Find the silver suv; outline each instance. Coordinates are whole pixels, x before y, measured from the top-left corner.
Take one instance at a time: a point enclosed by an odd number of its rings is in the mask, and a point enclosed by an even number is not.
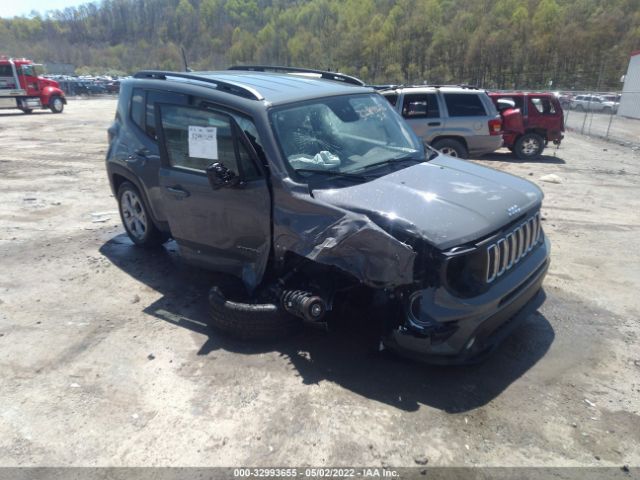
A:
[[[605,96],[589,95],[578,95],[573,99],[571,101],[570,108],[579,111],[601,112],[610,114],[615,112],[616,114],[619,104],[616,100],[616,96],[612,95]]]
[[[493,152],[502,146],[501,117],[485,91],[470,87],[448,86],[409,86],[380,91],[404,118],[419,137],[436,149],[448,155],[461,158],[467,158]]]

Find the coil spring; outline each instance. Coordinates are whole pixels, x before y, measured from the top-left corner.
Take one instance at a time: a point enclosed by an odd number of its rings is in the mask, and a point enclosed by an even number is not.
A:
[[[304,319],[312,321],[318,321],[323,317],[326,310],[326,304],[323,299],[309,292],[300,290],[287,290],[282,293],[281,298],[284,309],[290,313]]]

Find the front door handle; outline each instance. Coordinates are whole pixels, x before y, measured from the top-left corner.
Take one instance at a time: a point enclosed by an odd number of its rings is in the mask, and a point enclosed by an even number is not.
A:
[[[440,126],[441,124],[441,122],[430,122],[429,121],[428,126]]]
[[[183,189],[178,186],[175,186],[171,187],[166,187],[167,190],[172,194],[178,198],[186,198],[190,196],[189,192]]]

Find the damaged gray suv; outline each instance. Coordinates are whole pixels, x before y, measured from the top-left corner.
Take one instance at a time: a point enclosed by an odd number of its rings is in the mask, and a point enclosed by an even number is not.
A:
[[[289,67],[233,67],[226,71],[187,73],[144,71],[122,83],[115,121],[110,128],[106,167],[127,234],[137,246],[154,247],[173,237],[186,261],[226,274],[210,291],[211,326],[244,339],[284,335],[302,321],[323,322],[357,314],[381,347],[424,360],[443,363],[460,363],[482,358],[544,299],[541,286],[549,265],[549,244],[541,228],[539,212],[543,195],[537,186],[523,179],[450,157],[424,146],[386,99],[351,76]]]

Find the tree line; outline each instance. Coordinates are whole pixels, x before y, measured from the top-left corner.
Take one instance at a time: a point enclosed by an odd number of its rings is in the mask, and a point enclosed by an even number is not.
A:
[[[104,0],[62,10],[0,20],[0,45],[4,54],[29,57],[41,62],[72,63],[85,72],[106,72],[129,73],[146,68],[180,70],[183,66],[180,48],[184,47],[192,68],[199,70],[219,69],[234,64],[251,63],[300,66],[336,70],[355,75],[370,83],[468,83],[488,88],[619,89],[631,52],[640,48],[640,0]]]

